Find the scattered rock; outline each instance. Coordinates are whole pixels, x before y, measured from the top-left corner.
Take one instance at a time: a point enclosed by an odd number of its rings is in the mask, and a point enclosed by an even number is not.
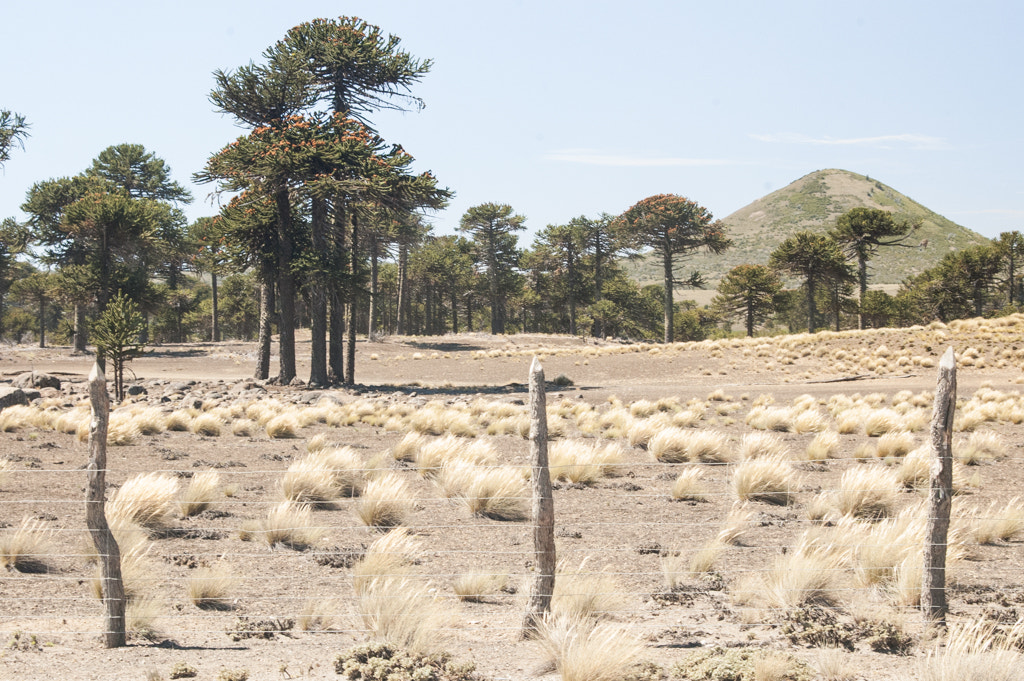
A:
[[[47,373],[31,371],[20,374],[13,380],[13,386],[21,388],[48,388],[61,389],[61,381],[56,377]]]

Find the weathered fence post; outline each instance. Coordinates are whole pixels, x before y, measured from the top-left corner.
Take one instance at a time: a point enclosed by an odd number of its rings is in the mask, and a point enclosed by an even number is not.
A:
[[[121,571],[119,547],[107,522],[105,511],[105,488],[106,454],[109,410],[109,400],[104,371],[97,362],[90,372],[89,381],[91,416],[89,435],[90,460],[88,466],[88,483],[86,505],[86,523],[100,559],[101,571],[101,588],[105,611],[104,645],[107,649],[126,645],[125,599]]]
[[[537,625],[549,610],[555,583],[556,557],[554,538],[554,510],[550,474],[548,464],[546,407],[544,372],[540,363],[535,357],[531,363],[529,382],[530,408],[530,445],[532,476],[532,516],[536,571],[530,592],[521,632],[522,638],[529,638],[535,633]]]
[[[948,534],[952,501],[952,461],[951,442],[956,402],[956,363],[953,348],[949,347],[940,360],[931,427],[931,439],[934,456],[930,469],[930,484],[925,541],[921,606],[928,628],[944,627],[947,608],[945,588],[945,574]]]

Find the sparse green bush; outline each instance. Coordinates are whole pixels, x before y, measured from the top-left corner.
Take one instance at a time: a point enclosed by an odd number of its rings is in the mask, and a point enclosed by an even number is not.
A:
[[[407,652],[380,642],[354,648],[336,657],[334,663],[335,671],[350,681],[474,681],[479,678],[472,663],[454,663],[447,653],[426,654]]]

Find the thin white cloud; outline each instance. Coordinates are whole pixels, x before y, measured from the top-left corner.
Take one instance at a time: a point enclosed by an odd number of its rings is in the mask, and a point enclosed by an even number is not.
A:
[[[982,209],[958,211],[948,211],[949,214],[966,215],[1001,215],[1017,217],[1018,216],[1024,217],[1024,209],[1011,209],[992,208],[988,209]]]
[[[545,154],[545,159],[554,161],[589,165],[627,167],[691,167],[732,165],[736,163],[726,159],[663,157],[637,155],[621,155],[600,153],[592,150],[562,150]]]
[[[917,149],[937,149],[948,148],[946,142],[941,138],[925,135],[907,134],[884,135],[865,137],[839,138],[828,136],[814,137],[797,133],[778,133],[776,134],[751,134],[750,137],[756,140],[769,143],[800,144],[826,146],[867,146],[879,148],[893,148],[899,146],[907,146]]]

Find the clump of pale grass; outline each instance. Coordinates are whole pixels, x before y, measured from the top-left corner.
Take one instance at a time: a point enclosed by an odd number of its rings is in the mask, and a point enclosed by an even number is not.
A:
[[[785,459],[789,457],[789,449],[777,435],[769,432],[752,432],[744,434],[740,442],[737,452],[740,461],[752,459],[765,458],[772,458]]]
[[[125,624],[127,636],[154,642],[162,637],[156,626],[156,622],[164,607],[164,602],[159,598],[148,596],[141,596],[129,600],[126,605],[125,614]]]
[[[844,649],[835,647],[819,648],[815,655],[814,667],[821,681],[854,681],[861,676],[853,664],[853,655]]]
[[[689,432],[677,427],[669,427],[652,436],[648,443],[648,450],[656,460],[665,463],[682,463],[687,461],[687,447]]]
[[[391,530],[374,541],[368,548],[365,554],[353,567],[353,585],[357,595],[363,594],[374,580],[398,578],[406,576],[422,555],[419,545],[406,528],[401,527]]]
[[[902,423],[901,414],[891,409],[883,408],[871,410],[864,421],[864,425],[865,433],[870,437],[877,437],[893,431],[902,430]]]
[[[841,476],[838,487],[834,495],[836,507],[840,514],[860,518],[881,518],[893,515],[902,484],[898,474],[890,470],[876,466],[859,466],[846,470]]]
[[[453,580],[452,587],[459,600],[467,602],[483,602],[484,597],[498,592],[506,587],[509,575],[502,573],[483,573],[475,572],[460,575]]]
[[[988,507],[977,512],[973,520],[972,532],[975,540],[980,544],[993,544],[997,540],[1010,541],[1024,529],[1024,505],[1019,497],[1015,497],[1001,507],[997,502],[990,503]]]
[[[690,577],[703,575],[712,572],[716,563],[727,546],[716,538],[699,549],[691,556],[688,567]]]
[[[220,435],[223,422],[219,417],[208,412],[200,414],[193,419],[190,425],[190,429],[193,433],[205,436],[215,437]]]
[[[178,479],[164,473],[149,473],[137,475],[125,482],[106,505],[106,514],[111,524],[132,523],[151,530],[162,530],[168,525],[173,515],[178,489]]]
[[[268,511],[266,517],[248,528],[244,528],[240,537],[244,540],[259,538],[272,547],[280,545],[297,549],[303,549],[317,543],[323,535],[323,529],[314,525],[311,507],[305,504],[297,504],[290,501],[283,501],[271,507]]]
[[[930,445],[926,444],[911,451],[902,459],[896,473],[901,484],[907,489],[921,489],[928,486],[930,478],[930,467],[932,455],[932,449]]]
[[[903,431],[891,431],[879,436],[876,447],[876,456],[880,458],[897,457],[902,457],[906,455],[915,448],[916,443],[914,437],[909,432]]]
[[[354,497],[360,494],[364,484],[364,469],[362,461],[354,449],[348,446],[325,448],[314,452],[311,456],[331,477],[333,486],[338,497]]]
[[[334,628],[337,615],[344,607],[336,599],[311,598],[305,601],[296,620],[296,627],[301,631],[311,632],[316,631],[328,631]]]
[[[627,433],[627,438],[630,446],[639,447],[646,449],[651,438],[659,432],[671,426],[671,418],[665,414],[659,414],[649,418],[635,419],[630,422]]]
[[[974,431],[965,443],[962,439],[954,447],[954,456],[962,465],[973,465],[1005,455],[1005,446],[1001,438],[996,434],[990,431]]]
[[[372,639],[412,653],[429,653],[437,650],[444,642],[443,631],[453,619],[454,615],[448,606],[433,593],[428,584],[406,578],[379,578],[370,581],[363,590],[357,593],[356,608],[362,625]]]
[[[725,434],[715,431],[700,430],[691,434],[686,446],[686,454],[688,459],[695,462],[718,463],[730,461],[732,457],[727,447]]]
[[[265,429],[268,436],[274,439],[283,439],[296,437],[299,424],[296,414],[291,411],[286,411],[273,417],[266,422]]]
[[[306,446],[306,451],[312,453],[327,449],[330,443],[326,433],[319,433],[307,441]]]
[[[999,632],[997,623],[987,620],[976,620],[951,624],[944,645],[938,640],[933,649],[920,659],[917,666],[918,678],[922,681],[1019,681],[1022,677],[1021,645],[1024,641],[1024,623],[1020,619],[1007,631]]]
[[[792,422],[792,428],[793,432],[799,433],[820,432],[825,430],[827,426],[827,419],[816,409],[803,409],[794,416]]]
[[[0,432],[17,432],[31,425],[36,410],[32,407],[24,405],[12,405],[0,411]]]
[[[825,551],[810,550],[802,546],[777,557],[771,569],[764,575],[762,596],[770,606],[787,609],[793,609],[811,605],[831,606],[838,602],[836,591],[836,575],[839,565],[837,560]]]
[[[10,528],[0,532],[0,567],[23,573],[43,573],[49,571],[49,557],[51,553],[51,539],[52,533],[41,520],[25,516],[17,528]]]
[[[166,423],[167,419],[166,414],[159,409],[154,407],[137,409],[134,414],[134,420],[142,435],[154,435],[163,432],[166,428]]]
[[[368,482],[356,509],[359,519],[367,526],[378,528],[391,528],[401,524],[413,508],[413,496],[404,479],[394,473],[389,472]]]
[[[194,474],[185,490],[181,495],[178,502],[180,514],[185,517],[196,515],[206,510],[218,495],[218,489],[220,485],[220,474],[216,470],[210,469]]]
[[[787,505],[793,501],[795,492],[800,484],[792,467],[788,462],[777,458],[764,458],[744,461],[735,467],[732,477],[732,489],[741,501],[761,501],[778,505]]]
[[[241,437],[250,437],[254,435],[259,425],[253,420],[243,418],[231,422],[231,431],[234,436]]]
[[[520,470],[510,467],[498,467],[494,468],[475,466],[474,474],[468,479],[458,496],[461,501],[473,514],[497,520],[522,520],[528,517],[526,483]]]
[[[717,542],[724,545],[738,544],[740,538],[745,531],[749,522],[753,515],[753,511],[745,504],[733,505],[728,515],[722,528],[716,538]]]
[[[837,449],[839,444],[839,436],[836,431],[828,430],[824,430],[817,433],[805,450],[805,457],[810,461],[821,461],[826,460],[833,456]]]
[[[626,608],[627,604],[614,577],[605,570],[592,570],[588,565],[589,559],[584,559],[577,568],[569,568],[563,563],[558,567],[551,604],[551,612],[556,616],[566,616],[576,619],[592,618],[597,619],[607,618]]]
[[[427,440],[422,433],[415,432],[409,432],[397,443],[391,451],[392,457],[398,461],[413,462],[416,458],[420,448]]]
[[[755,406],[747,413],[746,422],[749,426],[757,430],[766,430],[780,432],[790,432],[794,430],[794,416],[793,409],[785,407]]]
[[[643,650],[642,646],[625,627],[606,622],[596,622],[564,615],[547,616],[538,624],[537,636],[547,658],[546,662],[557,670],[562,681],[617,681],[625,677]]]
[[[229,571],[223,568],[199,568],[190,575],[187,585],[187,594],[190,601],[200,609],[217,610],[225,610],[231,607],[228,595],[235,586],[236,581]]]
[[[692,467],[686,469],[678,475],[673,484],[671,490],[671,496],[673,500],[688,501],[706,501],[707,497],[706,491],[701,482],[703,471],[697,467]]]
[[[552,479],[563,479],[573,483],[591,484],[603,477],[615,473],[623,458],[621,447],[614,443],[602,446],[579,440],[563,440],[549,444],[549,463]]]
[[[166,430],[174,432],[184,432],[189,430],[193,418],[193,414],[186,410],[176,410],[171,412],[166,416],[165,423]]]
[[[439,474],[442,467],[446,462],[459,460],[477,464],[487,465],[491,464],[497,459],[493,446],[489,442],[481,440],[472,441],[447,434],[441,437],[422,443],[415,456],[414,464],[421,476],[431,477]]]

